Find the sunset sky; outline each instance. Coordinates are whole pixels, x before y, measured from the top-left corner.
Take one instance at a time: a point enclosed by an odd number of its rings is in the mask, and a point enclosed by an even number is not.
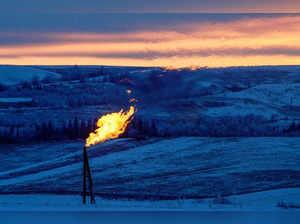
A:
[[[151,1],[133,0],[112,0],[108,1],[88,0],[83,1],[71,0],[54,0],[50,1],[30,0],[5,0],[1,2],[0,15],[0,64],[53,65],[121,65],[144,66],[171,66],[176,67],[197,66],[219,67],[224,66],[259,65],[300,65],[300,14],[295,14],[300,7],[300,1],[296,0],[281,1],[277,0],[229,0],[225,1],[215,0],[206,1],[188,0],[184,1],[174,0],[155,0]]]

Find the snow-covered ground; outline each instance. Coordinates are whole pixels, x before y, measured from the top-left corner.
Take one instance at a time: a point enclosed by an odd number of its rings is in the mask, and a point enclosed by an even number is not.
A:
[[[120,110],[121,105],[127,105],[131,97],[137,99],[136,105],[138,109],[136,116],[142,122],[141,135],[153,135],[148,127],[148,124],[154,123],[158,131],[154,135],[165,136],[261,136],[293,135],[296,133],[284,132],[294,123],[299,124],[300,117],[299,66],[255,67],[208,69],[173,71],[166,71],[156,68],[141,68],[103,67],[103,74],[100,66],[77,66],[57,66],[26,67],[14,66],[0,66],[0,69],[9,71],[5,76],[0,72],[0,80],[9,74],[15,77],[21,77],[18,72],[23,69],[28,70],[30,74],[34,74],[30,69],[42,72],[37,74],[43,74],[51,72],[61,72],[62,79],[43,84],[38,88],[24,88],[20,86],[0,89],[0,98],[4,99],[13,98],[32,98],[33,104],[25,104],[20,110],[20,105],[2,106],[0,110],[0,134],[4,135],[17,127],[19,135],[13,134],[17,138],[31,138],[39,134],[34,127],[51,122],[54,128],[60,129],[70,120],[74,121],[77,117],[81,123],[97,119],[104,113]],[[226,135],[229,126],[242,120],[245,122],[236,132]],[[223,131],[219,132],[212,127],[220,120],[225,122]],[[77,77],[79,72],[86,76],[84,81]],[[32,76],[21,75],[30,81]],[[129,89],[133,92],[129,96],[125,90]],[[68,76],[73,73],[77,75],[72,78]],[[256,120],[251,123],[249,116]],[[275,130],[271,134],[269,130]],[[254,125],[255,121],[260,124]]]
[[[0,109],[0,126],[4,128],[3,133],[12,137],[33,137],[38,126],[52,122],[54,128],[59,128],[73,121],[75,117],[80,121],[92,121],[105,113],[119,110],[121,105],[126,105],[129,97],[125,90],[132,90],[130,97],[138,98],[136,118],[142,140],[130,139],[120,139],[106,142],[88,149],[89,158],[94,182],[94,189],[97,194],[97,206],[82,207],[80,195],[82,180],[82,148],[84,144],[82,140],[41,143],[29,143],[0,146],[0,210],[18,209],[82,210],[86,209],[97,210],[119,209],[164,210],[170,209],[211,211],[220,210],[282,210],[276,206],[280,203],[298,206],[300,191],[300,138],[275,137],[247,138],[233,137],[229,138],[183,137],[177,136],[228,136],[226,135],[204,135],[211,129],[227,131],[226,124],[233,129],[240,123],[229,122],[251,114],[249,124],[241,127],[254,134],[262,127],[266,130],[261,136],[267,135],[269,124],[285,130],[294,122],[299,123],[300,112],[298,67],[274,68],[256,68],[232,68],[184,71],[181,75],[175,72],[168,73],[160,70],[131,70],[115,68],[109,77],[94,77],[83,80],[56,81],[45,84],[39,89],[14,86],[2,90],[0,100],[4,104],[8,102],[26,102],[32,99],[36,105],[32,106]],[[61,77],[52,71],[56,71],[54,66],[49,72],[38,68],[16,66],[0,66],[0,83],[10,85],[25,81],[31,81],[36,74],[41,79],[48,75]],[[119,75],[126,77],[131,82],[120,82]],[[225,197],[225,204],[215,202],[219,199]],[[150,128],[157,129],[157,133],[148,133]],[[265,120],[256,118],[257,115],[262,116]],[[173,80],[173,74],[179,80]],[[220,119],[220,123],[212,123]]]
[[[0,98],[0,103],[28,103],[32,102],[32,98],[24,98],[18,97],[20,98]]]
[[[136,211],[158,211],[178,210],[191,211],[281,211],[286,209],[278,206],[278,202],[284,202],[288,204],[300,206],[300,188],[296,188],[292,189],[287,189],[273,190],[261,192],[239,195],[227,197],[228,204],[217,203],[215,199],[191,199],[161,200],[153,201],[147,200],[139,201],[135,200],[121,199],[112,200],[96,197],[96,205],[89,204],[89,197],[86,205],[82,205],[82,199],[80,195],[66,195],[44,194],[34,194],[18,195],[12,194],[4,195],[0,195],[0,211],[82,211]]]
[[[278,189],[300,187],[300,170],[299,162],[300,156],[300,141],[296,138],[217,138],[183,137],[174,139],[148,140],[139,143],[129,139],[120,139],[95,146],[88,149],[89,158],[94,181],[94,189],[96,193],[111,198],[126,198],[146,200],[179,199],[216,197],[220,195],[229,196]],[[77,142],[68,144],[64,143],[54,144],[50,147],[42,144],[35,148],[29,146],[12,149],[10,153],[13,157],[8,155],[1,163],[2,168],[0,174],[0,193],[70,193],[77,194],[81,191],[82,177],[82,165],[81,156],[83,143]]]
[[[23,81],[32,81],[33,77],[37,77],[41,80],[45,78],[47,76],[49,76],[53,78],[60,78],[61,76],[60,74],[56,73],[29,67],[21,66],[0,65],[0,83],[7,85],[14,85],[19,83]]]
[[[223,96],[231,98],[250,99],[255,100],[276,106],[300,106],[300,85],[299,83],[293,84],[288,83],[284,84],[282,83],[280,84],[267,84],[259,85],[249,89],[239,92],[229,92],[225,94],[223,94]]]

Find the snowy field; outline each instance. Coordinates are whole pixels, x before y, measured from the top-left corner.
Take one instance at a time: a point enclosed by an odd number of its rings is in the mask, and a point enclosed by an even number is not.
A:
[[[293,189],[287,189],[273,190],[236,196],[232,196],[225,198],[231,203],[225,204],[220,204],[214,199],[188,199],[150,201],[148,200],[142,201],[123,199],[118,199],[112,200],[96,197],[96,204],[94,205],[88,204],[83,206],[81,196],[75,195],[36,194],[16,195],[14,194],[0,195],[0,211],[82,211],[174,211],[218,211],[287,211],[287,209],[277,206],[280,201],[300,206],[300,188],[295,188]],[[296,210],[291,208],[288,210]]]
[[[88,151],[92,173],[94,180],[94,189],[97,196],[97,207],[90,206],[91,209],[127,209],[133,207],[137,209],[190,209],[207,210],[212,209],[238,210],[242,209],[251,210],[267,210],[280,209],[276,205],[282,202],[287,205],[299,206],[300,168],[300,141],[296,138],[217,138],[184,137],[172,139],[151,139],[138,142],[132,139],[121,139],[111,141],[89,148]],[[62,207],[76,209],[82,209],[80,195],[82,183],[82,151],[83,141],[72,142],[18,146],[1,153],[8,155],[1,162],[0,183],[0,205],[3,209],[16,208],[57,208]]]

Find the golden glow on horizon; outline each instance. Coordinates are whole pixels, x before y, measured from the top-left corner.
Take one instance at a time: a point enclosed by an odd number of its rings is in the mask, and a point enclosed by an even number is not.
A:
[[[116,34],[95,34],[89,33],[61,34],[48,34],[55,42],[50,44],[7,46],[1,47],[0,56],[1,64],[9,64],[30,65],[34,64],[45,65],[64,65],[68,64],[101,65],[148,66],[176,67],[199,66],[217,67],[234,66],[269,65],[291,65],[300,64],[300,16],[287,16],[283,17],[251,18],[228,22],[192,24],[186,24],[178,29],[185,30],[174,32],[162,30]]]
[[[8,59],[2,64],[31,65],[81,65],[104,65],[113,66],[117,65],[130,66],[153,66],[179,68],[199,66],[218,67],[243,66],[275,65],[300,65],[300,57],[292,56],[287,57],[278,55],[280,56],[230,56],[226,57],[222,56],[212,56],[200,58],[201,57],[180,57],[162,58],[150,60],[137,59],[111,58],[76,57],[28,57],[24,60],[16,59]],[[179,61],[180,59],[180,63],[174,63]],[[21,61],[25,63],[17,63]]]

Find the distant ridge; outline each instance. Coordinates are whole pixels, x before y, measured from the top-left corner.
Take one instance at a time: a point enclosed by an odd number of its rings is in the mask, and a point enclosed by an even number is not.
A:
[[[60,74],[53,72],[46,71],[41,69],[29,67],[30,66],[22,66],[4,65],[0,65],[0,83],[7,85],[14,85],[19,83],[23,81],[30,81],[35,77],[39,77],[40,80],[44,79],[47,76],[51,76],[55,78],[60,78],[61,76]]]

